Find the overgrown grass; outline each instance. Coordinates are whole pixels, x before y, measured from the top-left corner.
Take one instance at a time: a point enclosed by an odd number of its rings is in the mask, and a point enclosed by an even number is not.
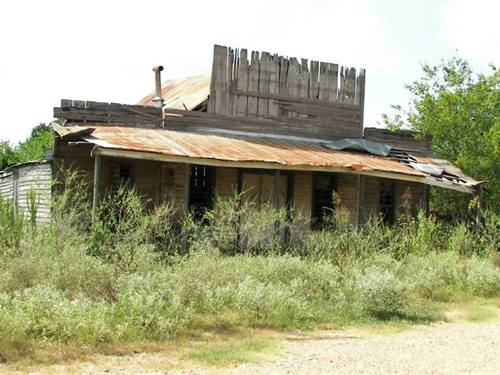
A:
[[[297,212],[291,222],[286,222],[284,212],[265,207],[259,210],[237,197],[217,200],[215,208],[199,221],[190,216],[182,218],[168,205],[149,209],[134,192],[123,189],[111,199],[104,201],[93,225],[85,190],[78,185],[76,175],[68,174],[62,191],[54,203],[51,223],[36,226],[32,220],[23,220],[6,201],[0,201],[0,361],[14,361],[26,356],[37,360],[37,353],[48,345],[85,347],[91,352],[137,343],[162,343],[203,330],[235,330],[248,327],[282,329],[387,321],[421,323],[445,319],[443,304],[475,297],[500,298],[500,270],[495,264],[500,236],[500,216],[490,213],[485,216],[482,228],[478,232],[464,223],[447,225],[421,215],[416,218],[407,218],[396,228],[385,227],[375,220],[359,231],[354,231],[339,208],[331,225],[318,232],[303,231],[302,224],[308,221]],[[228,363],[248,358],[250,341],[229,349],[223,346],[200,350],[192,357],[216,363]]]

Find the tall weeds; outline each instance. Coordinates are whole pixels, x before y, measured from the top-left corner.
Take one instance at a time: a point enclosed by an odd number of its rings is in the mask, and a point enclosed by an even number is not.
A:
[[[19,348],[43,342],[60,344],[77,343],[96,349],[102,345],[148,340],[163,341],[199,326],[199,317],[238,316],[229,324],[274,327],[310,327],[319,323],[341,323],[356,320],[400,319],[423,322],[442,318],[432,301],[447,301],[468,296],[494,297],[500,295],[500,271],[493,261],[498,252],[500,233],[499,214],[487,213],[479,231],[465,223],[447,225],[419,214],[394,227],[384,226],[375,218],[362,228],[354,231],[342,209],[334,211],[323,230],[311,231],[305,229],[308,219],[292,207],[292,214],[265,205],[259,209],[239,197],[217,198],[214,208],[197,220],[192,215],[183,216],[169,205],[150,208],[133,190],[122,188],[114,195],[103,200],[93,222],[87,194],[77,173],[68,173],[53,204],[51,221],[33,231],[33,221],[16,212],[9,202],[0,200],[0,360],[13,360],[22,355]]]

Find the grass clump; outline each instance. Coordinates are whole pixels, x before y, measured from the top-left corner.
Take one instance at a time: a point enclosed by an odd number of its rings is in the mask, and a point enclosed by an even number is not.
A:
[[[0,360],[11,361],[28,356],[36,359],[37,353],[43,345],[87,347],[90,352],[105,348],[146,343],[168,343],[174,338],[204,330],[251,328],[284,329],[385,321],[426,322],[444,319],[442,304],[469,298],[500,298],[500,271],[495,262],[500,234],[498,215],[488,214],[479,233],[475,232],[464,223],[450,226],[422,216],[408,219],[403,225],[389,229],[375,220],[356,232],[341,216],[322,230],[311,232],[299,228],[306,220],[298,214],[291,221],[282,213],[264,205],[260,210],[236,196],[232,199],[218,199],[213,210],[206,212],[203,218],[183,217],[170,206],[149,207],[133,190],[122,189],[111,199],[104,201],[92,224],[86,191],[77,184],[78,175],[69,175],[54,203],[51,222],[39,225],[18,215],[8,202],[0,201]],[[250,359],[247,354],[268,350],[265,342],[243,341],[239,346],[217,346],[192,353],[193,358],[216,364]]]
[[[257,338],[247,339],[236,342],[206,345],[201,348],[196,349],[189,353],[188,358],[197,362],[214,366],[226,366],[235,365],[244,362],[256,362],[275,352],[279,346],[276,341],[267,339]]]

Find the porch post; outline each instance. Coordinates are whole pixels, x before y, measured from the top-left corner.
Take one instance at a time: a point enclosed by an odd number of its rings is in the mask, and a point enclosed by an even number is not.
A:
[[[482,207],[483,206],[484,194],[483,186],[481,183],[478,187],[477,196],[476,216],[476,223],[478,228],[481,223]]]
[[[238,200],[238,210],[240,210],[242,206],[243,200],[244,199],[242,195],[243,187],[243,172],[241,168],[237,168],[237,184],[236,189]],[[236,240],[237,244],[236,245],[241,253],[247,253],[247,248],[245,247],[245,243],[244,238],[241,232],[242,220],[241,211],[238,215],[238,221],[237,236]]]
[[[276,169],[278,170],[275,170],[274,179],[274,204],[276,209],[279,209],[280,203],[280,170]]]
[[[357,177],[357,189],[356,210],[356,226],[358,229],[361,225],[363,221],[363,214],[364,198],[364,194],[365,176],[358,174]]]
[[[184,199],[183,206],[183,210],[184,214],[188,214],[189,212],[189,203],[190,205],[189,199],[190,187],[191,177],[190,179],[191,164],[186,164],[185,169],[184,193],[183,195]]]
[[[428,217],[429,217],[430,213],[430,206],[429,202],[430,194],[430,186],[426,184],[424,186],[423,206],[425,212],[425,216]]]
[[[276,168],[274,176],[274,205],[276,210],[280,210],[280,170]],[[275,234],[275,235],[279,235],[281,237],[281,241],[284,241],[284,237],[280,235],[280,223],[278,219],[274,224],[275,230],[274,228]]]
[[[94,154],[94,168],[93,191],[93,203],[92,210],[93,218],[95,221],[95,216],[97,213],[100,197],[101,175],[101,156],[98,154]]]

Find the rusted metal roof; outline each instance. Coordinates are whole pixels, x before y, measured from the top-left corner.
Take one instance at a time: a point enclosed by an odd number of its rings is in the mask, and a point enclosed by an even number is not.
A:
[[[162,84],[162,95],[165,101],[165,107],[170,108],[191,110],[201,104],[208,98],[210,90],[210,75],[200,75],[172,80],[167,81]],[[139,101],[139,105],[153,105],[154,91]]]
[[[126,127],[92,124],[93,133],[85,139],[102,147],[145,152],[182,157],[241,162],[262,162],[288,166],[333,167],[351,169],[355,171],[382,171],[420,176],[425,175],[408,166],[393,160],[355,152],[330,150],[319,143],[282,138],[270,138],[255,136],[205,134],[184,132],[155,128]],[[66,130],[82,131],[82,126],[64,126]]]
[[[64,131],[59,127],[55,127],[56,132],[67,137],[72,133],[81,134],[81,139],[94,144],[101,150],[116,150],[104,154],[110,155],[158,160],[185,162],[213,165],[239,166],[280,169],[313,170],[328,170],[364,174],[420,182],[472,193],[479,182],[465,175],[457,168],[438,159],[419,157],[417,162],[446,168],[447,173],[442,176],[433,175],[414,168],[408,163],[390,157],[376,156],[361,152],[332,150],[324,146],[321,140],[313,139],[238,132],[217,132],[217,129],[207,129],[207,133],[177,131],[160,128],[150,128],[101,124],[72,124],[63,127]]]

